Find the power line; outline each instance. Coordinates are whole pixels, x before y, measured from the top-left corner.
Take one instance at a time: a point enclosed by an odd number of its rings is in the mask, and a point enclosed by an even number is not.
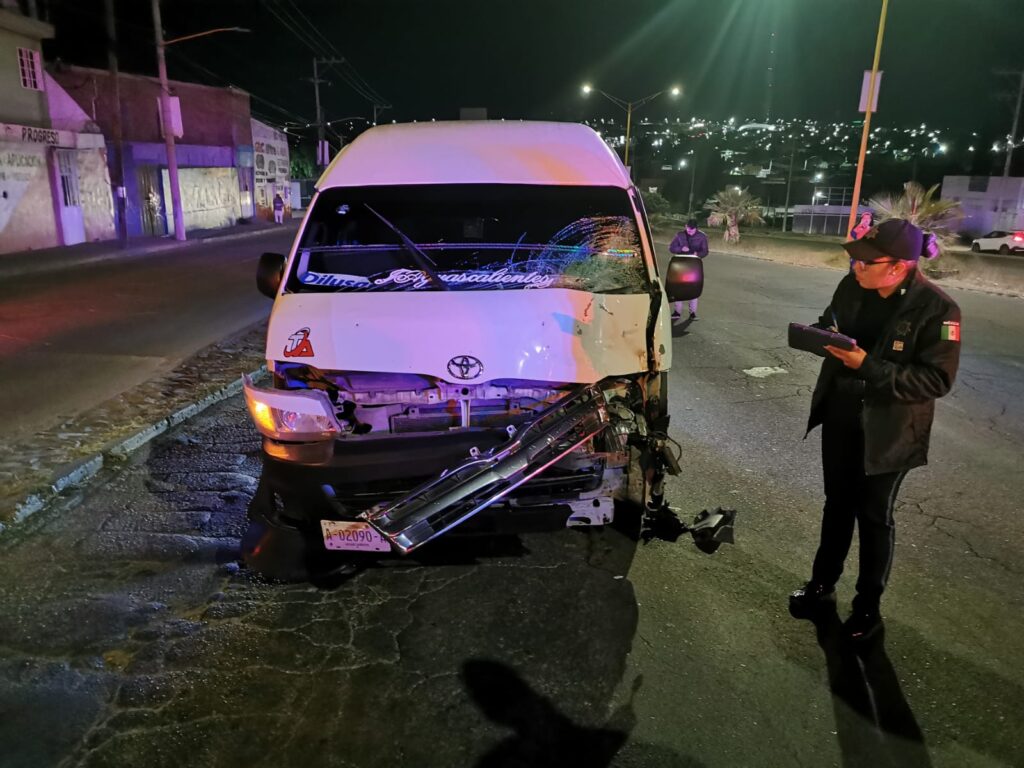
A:
[[[199,72],[203,73],[217,81],[223,82],[233,87],[233,83],[229,79],[217,74],[189,57],[180,51],[170,46],[168,50],[184,63]],[[245,89],[251,98],[271,108],[280,113],[303,123],[309,122],[306,118],[248,90],[249,89]]]
[[[291,0],[287,0],[294,10],[295,16],[278,0],[264,0],[264,5],[277,20],[303,44],[319,58],[326,59],[339,59],[341,63],[348,71],[340,69],[332,63],[327,67],[334,72],[359,95],[379,108],[390,108],[390,103],[374,89],[356,69],[316,27],[302,11]]]

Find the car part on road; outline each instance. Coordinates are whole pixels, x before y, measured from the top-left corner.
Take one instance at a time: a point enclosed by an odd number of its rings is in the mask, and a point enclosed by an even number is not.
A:
[[[596,437],[609,425],[609,419],[603,393],[594,386],[584,386],[547,409],[518,434],[513,426],[509,428],[510,443],[486,456],[478,455],[397,501],[370,509],[361,516],[372,525],[402,553],[411,551],[500,500],[513,490]]]

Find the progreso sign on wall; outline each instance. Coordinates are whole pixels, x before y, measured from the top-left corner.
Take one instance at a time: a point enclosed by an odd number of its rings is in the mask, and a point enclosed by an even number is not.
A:
[[[12,124],[0,123],[0,141],[28,143],[68,148],[99,148],[104,146],[103,135],[96,133],[79,133],[63,130],[50,129]]]

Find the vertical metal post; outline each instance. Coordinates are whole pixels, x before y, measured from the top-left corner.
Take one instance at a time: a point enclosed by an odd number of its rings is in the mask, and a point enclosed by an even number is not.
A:
[[[783,219],[782,232],[787,231],[787,224],[789,216],[790,197],[795,158],[795,140],[791,140],[791,157],[789,167],[786,192]]]
[[[882,0],[882,6],[877,34],[875,52],[869,82],[863,129],[851,206],[846,233],[849,242],[851,232],[856,224],[862,182],[863,170],[870,131],[870,125],[877,81],[877,77],[887,12],[888,0]]]
[[[1004,169],[1003,176],[1008,177],[1011,171],[1012,157],[1015,145],[1022,102],[1024,98],[1024,70],[1020,74],[1020,82],[1011,131],[1008,138],[1007,154]]]
[[[317,165],[322,167],[327,164],[323,161],[322,149],[325,136],[325,129],[323,123],[321,112],[321,105],[319,91],[320,80],[318,76],[318,61],[315,57],[313,60],[313,81],[315,92],[315,116],[317,127],[318,135],[317,148]]]
[[[692,218],[693,212],[694,186],[695,181],[696,161],[696,154],[694,154],[691,166],[691,178],[688,201],[688,216]]]
[[[113,183],[115,190],[114,200],[117,212],[118,237],[122,249],[128,246],[127,218],[127,199],[125,189],[123,133],[122,129],[119,72],[116,31],[114,12],[114,0],[105,0],[106,22],[108,53],[108,64],[112,85],[113,110],[112,117],[112,138],[116,154],[116,161],[113,165],[114,176]]]
[[[630,134],[631,130],[631,116],[633,105],[634,104],[630,103],[627,106],[627,120],[625,140],[624,163],[628,170],[629,164]]]
[[[169,88],[165,58],[165,45],[163,37],[159,0],[152,0],[152,8],[161,94],[160,101],[167,156],[167,163],[174,224],[174,238],[183,242],[186,238],[173,130],[171,122],[171,110]]]

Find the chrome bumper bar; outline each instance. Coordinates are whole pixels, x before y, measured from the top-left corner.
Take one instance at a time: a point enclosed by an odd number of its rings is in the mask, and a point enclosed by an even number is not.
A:
[[[546,409],[517,434],[510,427],[510,441],[484,454],[473,456],[467,461],[419,487],[401,499],[373,507],[360,516],[382,534],[399,552],[407,553],[428,542],[498,501],[515,489],[604,431],[610,422],[603,391],[595,385],[584,385]]]

